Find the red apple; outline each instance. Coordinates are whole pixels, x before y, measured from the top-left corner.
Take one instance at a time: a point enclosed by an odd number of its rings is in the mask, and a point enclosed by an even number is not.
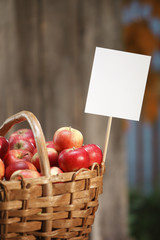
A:
[[[47,141],[46,144],[47,149],[48,148],[52,148],[56,150],[57,151],[53,142],[54,141]],[[36,147],[33,153],[33,156],[36,152],[37,154],[37,149]]]
[[[35,141],[33,133],[31,129],[20,129],[11,134],[9,138],[9,142],[10,144],[14,144],[15,139],[21,139],[26,140],[30,142],[36,147]]]
[[[2,180],[5,174],[5,167],[3,162],[1,158],[0,161],[0,180]]]
[[[33,156],[36,154],[34,153],[38,153],[36,152],[38,151],[36,147],[33,152]]]
[[[5,137],[1,136],[0,137],[0,158],[3,159],[9,149],[9,145],[8,141]]]
[[[65,172],[76,171],[81,168],[88,168],[89,166],[90,161],[89,156],[86,150],[82,147],[80,148],[76,148],[66,149],[62,151],[59,155],[58,161],[59,165],[60,168]]]
[[[17,171],[15,170],[30,169],[36,171],[37,171],[36,167],[30,162],[29,161],[19,160],[20,161],[16,161],[11,164],[6,168],[5,175],[6,180],[9,180],[11,175],[13,174],[13,172]]]
[[[58,166],[58,152],[53,148],[47,148],[48,156],[51,168],[53,166]],[[40,162],[38,153],[35,149],[34,153],[33,158],[32,156],[31,162],[34,164],[38,171],[40,171]]]
[[[48,156],[51,168],[53,166],[58,166],[58,152],[53,148],[51,148],[47,147]]]
[[[38,171],[27,169],[23,169],[25,170],[17,170],[14,172],[13,173],[10,178],[10,180],[20,180],[22,175],[23,178],[36,178],[40,177],[40,173]]]
[[[99,165],[102,161],[103,156],[102,151],[99,146],[98,146],[94,144],[86,144],[88,145],[84,145],[83,148],[88,152],[90,160],[90,166],[95,162],[97,162]]]
[[[81,132],[73,128],[69,127],[63,127],[59,129],[55,132],[55,133],[53,137],[53,142],[57,151],[61,151],[65,149],[72,148],[74,147],[77,148],[81,147],[83,143],[83,136]]]
[[[26,150],[32,153],[34,152],[35,148],[35,146],[30,142],[24,139],[17,139],[15,138],[10,144],[10,150],[15,149],[21,149]]]
[[[63,171],[58,167],[53,166],[53,168],[52,166],[50,170],[51,172],[52,177],[54,175],[58,175],[59,173],[63,173]]]
[[[26,150],[20,149],[12,149],[14,150],[9,150],[7,154],[5,156],[3,160],[5,165],[5,167],[7,167],[11,164],[13,163],[21,160],[26,161],[30,161],[33,155],[32,154],[32,153]]]
[[[54,141],[47,141],[46,143],[46,147],[49,148],[54,148],[55,150],[55,146],[53,142]]]

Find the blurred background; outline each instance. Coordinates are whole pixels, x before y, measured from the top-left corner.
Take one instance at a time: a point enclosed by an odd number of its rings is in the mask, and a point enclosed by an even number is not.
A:
[[[84,110],[94,55],[96,46],[142,54],[151,55],[152,59],[143,105],[140,122],[115,119],[113,121],[106,164],[106,172],[104,178],[104,191],[99,200],[99,208],[97,212],[90,239],[95,240],[160,240],[160,146],[160,110],[159,106],[160,94],[160,0],[154,0],[24,0],[0,0],[0,124],[8,117],[22,110],[28,110],[34,113],[40,122],[47,140],[51,140],[55,131],[62,126],[71,126],[80,130],[84,136],[84,143],[94,143],[99,145],[103,151],[107,121],[106,117],[85,114]],[[14,127],[11,131],[21,128],[21,124]]]

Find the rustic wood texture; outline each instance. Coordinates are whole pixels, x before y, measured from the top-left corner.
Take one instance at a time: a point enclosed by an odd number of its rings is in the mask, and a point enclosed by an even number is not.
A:
[[[122,49],[120,18],[120,0],[115,1],[109,0],[11,0],[13,1],[0,0],[0,50],[1,54],[0,63],[0,110],[1,108],[0,120],[1,124],[9,116],[23,110],[28,110],[34,113],[39,120],[47,140],[51,140],[54,132],[58,128],[62,126],[72,126],[82,131],[84,137],[85,143],[94,143],[99,145],[103,150],[107,119],[104,117],[84,114],[84,110],[94,54],[96,46],[119,49]],[[127,233],[127,172],[125,159],[121,121],[114,119],[113,121],[106,164],[107,168],[104,181],[104,194],[101,196],[100,205],[92,233],[92,239],[100,240],[109,239],[117,240],[126,239]],[[16,130],[16,127],[10,131]]]

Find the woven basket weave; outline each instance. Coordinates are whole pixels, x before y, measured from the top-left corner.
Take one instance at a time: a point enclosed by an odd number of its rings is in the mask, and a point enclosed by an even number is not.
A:
[[[43,176],[35,179],[22,179],[19,181],[0,181],[0,240],[34,240],[38,239],[49,240],[54,239],[58,240],[62,239],[81,240],[79,239],[87,240],[95,217],[95,213],[98,207],[98,195],[102,193],[102,188],[104,169],[104,163],[102,163],[100,167],[97,163],[93,165],[90,170],[86,169],[80,169],[79,171],[75,172],[62,173],[56,176],[51,176],[48,156],[43,133],[40,125],[36,117],[31,112],[23,111],[7,119],[0,128],[0,135],[3,137],[14,124],[27,120],[33,132],[35,138],[36,144],[40,158],[41,170]]]

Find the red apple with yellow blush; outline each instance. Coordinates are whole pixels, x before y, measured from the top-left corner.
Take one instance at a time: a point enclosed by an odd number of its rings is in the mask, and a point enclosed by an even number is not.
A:
[[[36,171],[38,170],[36,168],[31,162],[27,161],[20,160],[15,162],[14,162],[7,167],[5,172],[5,176],[6,180],[9,180],[11,176],[16,170],[29,169]]]
[[[53,166],[53,168],[52,166],[50,170],[51,172],[51,176],[55,175],[55,176],[59,174],[59,173],[63,173],[63,172],[59,167]]]
[[[26,140],[30,142],[36,147],[36,145],[33,133],[31,129],[27,129],[28,128],[24,129],[20,129],[11,134],[9,138],[9,142],[10,144],[14,144],[14,141],[18,139],[20,140],[21,139]]]
[[[49,159],[50,167],[54,166],[58,166],[58,152],[53,148],[51,148],[47,147],[48,159]],[[34,154],[31,160],[32,164],[33,163],[39,172],[41,170],[40,167],[40,161],[37,149],[34,151]]]
[[[15,173],[14,171],[10,178],[10,180],[21,180],[21,176],[24,178],[36,178],[40,177],[40,173],[37,171],[29,169],[24,169],[20,170],[16,170]]]
[[[77,148],[81,147],[83,143],[83,136],[81,132],[76,129],[69,127],[61,127],[63,128],[59,128],[55,133],[53,137],[53,142],[57,151],[61,151],[65,149],[72,148],[74,147]]]
[[[55,148],[55,146],[53,142],[54,141],[47,141],[46,143],[46,147],[49,148]]]
[[[11,142],[9,146],[10,146],[10,150],[15,149],[21,149],[26,150],[32,153],[34,152],[35,148],[35,146],[30,141],[23,139],[13,139],[15,140]]]
[[[21,160],[26,161],[30,161],[33,155],[32,154],[32,153],[26,150],[20,149],[12,149],[14,150],[9,150],[7,154],[5,156],[3,160],[5,165],[5,167],[7,167],[11,164],[13,163]]]

